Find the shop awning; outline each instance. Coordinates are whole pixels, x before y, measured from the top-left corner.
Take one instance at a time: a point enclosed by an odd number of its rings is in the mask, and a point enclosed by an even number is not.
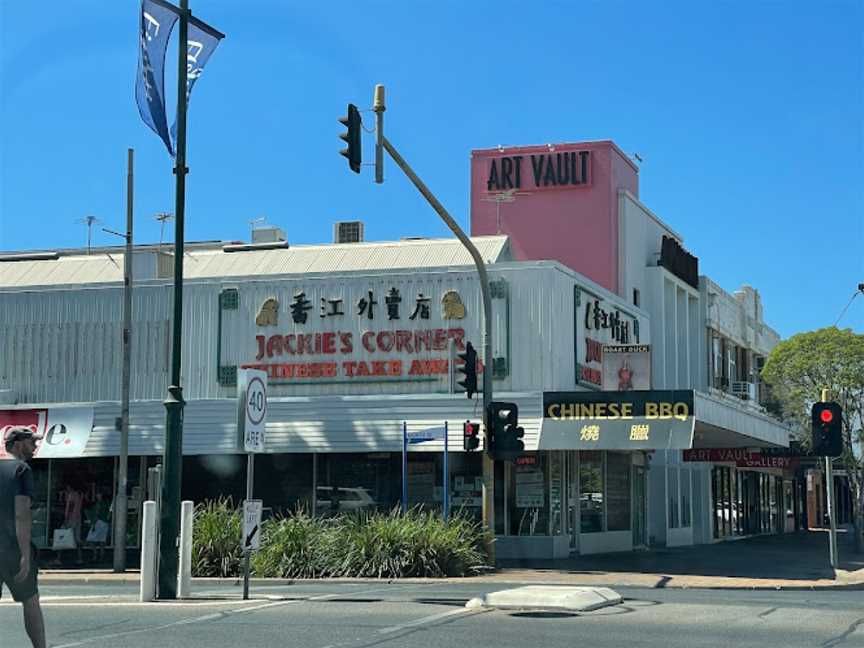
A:
[[[538,445],[539,449],[656,450],[680,450],[704,447],[733,447],[788,446],[790,430],[775,419],[757,410],[707,394],[691,390],[645,390],[641,391],[600,391],[544,392],[543,421]]]
[[[403,421],[409,431],[440,427],[447,423],[449,450],[462,452],[462,426],[465,420],[482,421],[482,398],[469,400],[462,394],[415,394],[390,396],[337,396],[269,398],[266,433],[266,453],[401,452]],[[190,400],[184,408],[184,455],[237,454],[236,433],[237,402],[233,399]],[[162,401],[134,401],[130,407],[129,455],[134,456],[162,455],[164,444],[165,409]],[[93,427],[84,451],[75,456],[95,457],[119,455],[120,437],[114,422],[120,414],[120,403],[115,401],[90,404],[93,414]],[[525,430],[526,450],[536,450],[539,435],[541,394],[537,393],[498,393],[494,398],[516,403],[519,408],[519,423]],[[443,439],[412,446],[411,452],[443,451]]]

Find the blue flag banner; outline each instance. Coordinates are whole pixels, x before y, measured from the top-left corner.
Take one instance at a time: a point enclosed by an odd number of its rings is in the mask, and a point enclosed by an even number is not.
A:
[[[224,35],[194,17],[190,17],[188,30],[187,51],[187,81],[186,96],[187,108],[193,86],[202,73],[205,65],[215,50]],[[171,128],[172,140],[176,142],[176,118]]]
[[[170,154],[174,157],[174,150],[168,129],[165,102],[164,83],[164,70],[167,45],[173,27],[179,17],[172,5],[156,0],[142,0],[142,7],[139,34],[140,43],[138,71],[136,83],[136,100],[141,118],[164,142]]]

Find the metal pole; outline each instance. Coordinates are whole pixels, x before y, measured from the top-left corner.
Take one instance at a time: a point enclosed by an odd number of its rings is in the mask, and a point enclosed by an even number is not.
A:
[[[449,477],[448,454],[448,439],[449,433],[447,420],[445,421],[443,466],[443,474],[444,478],[443,487],[443,516],[445,520],[449,520]]]
[[[838,557],[836,539],[836,529],[833,474],[832,457],[825,457],[826,490],[828,515],[829,519],[829,557],[831,566],[836,569],[838,565]]]
[[[488,417],[489,403],[493,401],[492,386],[492,329],[491,296],[488,278],[484,262],[480,253],[443,206],[435,197],[386,138],[382,135],[382,141],[384,148],[471,254],[478,272],[482,293],[484,312],[484,325],[483,346],[484,350],[483,387],[483,416],[486,442],[483,457],[483,500],[482,515],[483,525],[487,531],[486,544],[485,549],[492,565],[495,561],[494,540],[494,463],[489,453],[489,431],[491,427]]]
[[[247,456],[247,474],[246,497],[247,502],[253,498],[254,470],[254,453],[249,452]],[[251,551],[244,546],[244,570],[243,593],[243,600],[248,600],[249,596],[250,559]],[[245,545],[245,537],[243,541]]]
[[[407,422],[403,421],[402,436],[402,514],[407,513],[408,503],[407,472]]]
[[[126,567],[127,502],[130,380],[131,346],[132,274],[133,238],[133,192],[134,188],[133,173],[134,151],[130,147],[127,152],[127,215],[125,243],[124,273],[123,321],[122,346],[123,350],[122,369],[120,440],[120,449],[114,515],[115,528],[114,539],[113,572],[124,572]]]
[[[176,599],[177,587],[183,429],[183,413],[184,403],[181,385],[181,364],[183,280],[185,192],[186,162],[186,136],[188,21],[189,15],[188,0],[180,0],[178,44],[177,136],[175,165],[174,172],[176,176],[174,274],[172,349],[172,364],[168,395],[164,403],[166,408],[166,418],[160,515],[161,519],[159,550],[159,599]]]
[[[825,481],[826,499],[829,522],[829,558],[831,566],[836,569],[838,565],[838,559],[836,539],[836,528],[834,494],[833,472],[832,457],[825,456]],[[821,391],[821,402],[829,402],[829,390],[824,388]]]
[[[384,113],[386,109],[385,102],[385,94],[383,85],[379,84],[375,86],[373,109],[376,114],[376,137],[375,160],[375,182],[379,184],[383,183],[383,162],[384,158],[383,153]]]

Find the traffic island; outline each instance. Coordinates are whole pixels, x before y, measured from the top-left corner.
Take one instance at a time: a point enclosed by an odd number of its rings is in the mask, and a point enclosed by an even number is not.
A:
[[[566,586],[525,586],[488,593],[481,597],[473,598],[466,603],[466,608],[529,609],[543,609],[564,610],[574,612],[586,612],[622,603],[622,597],[612,589],[604,587]]]

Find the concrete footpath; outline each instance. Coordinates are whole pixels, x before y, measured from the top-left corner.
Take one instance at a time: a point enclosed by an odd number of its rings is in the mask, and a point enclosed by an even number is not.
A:
[[[834,571],[829,564],[826,532],[810,531],[781,536],[757,537],[694,547],[584,556],[554,561],[507,561],[493,571],[465,578],[421,579],[399,579],[404,582],[430,582],[556,584],[616,587],[796,590],[840,589],[864,590],[864,554],[853,554],[849,534],[838,533],[839,568]],[[139,582],[139,573],[132,571],[117,575],[110,570],[62,569],[42,569],[39,582],[47,585],[102,582],[131,584]],[[194,585],[215,584],[225,585],[240,584],[237,578],[194,578]],[[301,583],[309,580],[252,578],[251,582],[256,585]],[[382,582],[377,579],[326,579],[327,582]]]

